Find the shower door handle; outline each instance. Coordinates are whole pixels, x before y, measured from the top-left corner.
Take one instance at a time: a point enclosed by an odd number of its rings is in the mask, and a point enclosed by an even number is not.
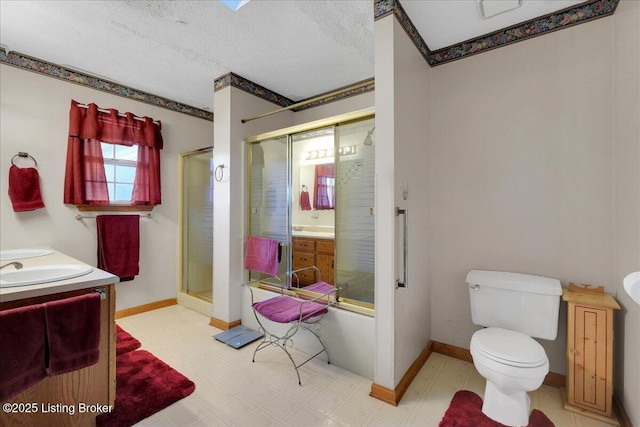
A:
[[[396,288],[406,288],[408,280],[407,279],[408,271],[407,273],[408,262],[408,258],[407,254],[408,250],[408,213],[406,209],[401,209],[396,206],[396,216],[403,215],[404,219],[403,224],[403,280],[396,279]]]

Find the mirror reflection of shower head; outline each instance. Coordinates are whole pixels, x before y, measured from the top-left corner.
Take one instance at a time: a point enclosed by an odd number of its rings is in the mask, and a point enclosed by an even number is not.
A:
[[[373,143],[372,135],[375,130],[375,126],[369,131],[368,131],[363,143],[364,143],[365,146],[371,146]]]

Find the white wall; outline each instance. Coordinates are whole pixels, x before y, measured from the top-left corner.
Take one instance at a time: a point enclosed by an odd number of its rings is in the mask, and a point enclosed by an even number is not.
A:
[[[395,389],[396,384],[395,371],[395,355],[396,351],[395,340],[395,255],[396,251],[395,232],[395,217],[394,204],[388,201],[395,201],[394,167],[395,133],[395,88],[394,33],[395,18],[387,17],[376,21],[374,25],[375,45],[375,66],[376,86],[375,95],[376,115],[375,119],[376,131],[376,145],[375,174],[376,178],[375,237],[375,340],[374,383],[391,390]]]
[[[640,425],[640,408],[636,403],[640,394],[640,325],[640,307],[632,301],[623,288],[623,278],[629,273],[640,270],[640,28],[640,2],[624,0],[620,3],[613,17],[614,21],[614,111],[615,140],[614,151],[615,206],[614,204],[616,230],[615,253],[616,266],[614,278],[616,297],[622,308],[616,317],[616,340],[615,391],[619,396],[633,424]]]
[[[122,112],[129,111],[139,116],[146,115],[163,122],[164,148],[161,152],[162,205],[153,208],[152,219],[142,218],[140,222],[140,273],[134,280],[117,285],[116,311],[157,301],[176,297],[178,276],[177,232],[178,204],[178,153],[213,145],[213,123],[207,121],[49,77],[1,64],[0,69],[0,156],[2,160],[0,167],[0,245],[3,249],[43,245],[47,245],[89,264],[96,266],[96,233],[95,220],[87,219],[79,221],[73,217],[78,213],[75,207],[63,204],[63,191],[70,104],[71,98],[83,103],[95,102],[101,108],[115,108]],[[29,212],[14,213],[7,195],[8,187],[7,177],[11,158],[19,151],[27,151],[38,160],[42,194],[46,208]]]
[[[602,19],[433,68],[430,90],[429,149],[426,163],[430,216],[429,251],[432,292],[432,339],[466,348],[476,327],[471,322],[465,274],[473,268],[514,271],[558,278],[565,287],[571,282],[605,285],[606,292],[620,297],[622,271],[638,267],[638,127],[638,2],[622,2],[614,17]],[[558,338],[552,342],[541,340],[550,359],[551,371],[565,374],[566,307],[562,304]],[[637,315],[630,310],[629,318],[635,325],[625,322],[624,345],[633,349],[628,355],[638,355]],[[625,268],[617,267],[617,243],[624,241],[629,253]],[[625,373],[634,371],[637,381],[637,370],[624,360]],[[614,204],[616,191],[620,202]]]
[[[394,133],[395,155],[394,159],[395,177],[394,193],[395,205],[407,211],[408,225],[408,270],[407,287],[395,290],[395,381],[396,385],[431,340],[431,317],[430,266],[428,255],[431,242],[428,234],[429,206],[429,186],[425,178],[425,166],[428,162],[428,147],[429,121],[425,119],[429,115],[430,97],[429,77],[432,71],[398,21],[394,17],[394,102],[395,126]],[[402,244],[401,216],[397,226],[398,245]],[[402,196],[403,187],[409,191],[406,202]],[[400,279],[401,265],[396,265],[397,275]],[[402,257],[398,256],[398,264],[402,263]]]
[[[613,131],[611,74],[613,61],[610,19],[602,19],[434,68],[433,72],[429,142],[430,146],[428,159],[432,239],[431,254],[433,301],[433,339],[466,348],[476,327],[471,322],[466,274],[471,269],[491,269],[526,273],[557,278],[567,287],[569,281],[604,285],[609,293],[614,292],[613,271],[612,141]],[[564,304],[557,338],[554,342],[540,340],[549,355],[551,372],[564,373],[566,329]]]

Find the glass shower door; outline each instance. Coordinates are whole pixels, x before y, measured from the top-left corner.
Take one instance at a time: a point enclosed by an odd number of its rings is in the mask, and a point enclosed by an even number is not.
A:
[[[290,258],[289,254],[291,195],[289,188],[290,173],[288,136],[278,138],[265,140],[251,144],[248,150],[249,160],[248,181],[250,186],[249,203],[249,234],[269,238],[281,242],[281,260],[279,264],[279,278],[284,281],[289,280],[287,274],[290,269]],[[250,280],[262,279],[266,276],[255,272],[250,272]]]
[[[375,231],[374,215],[375,197],[375,151],[373,135],[374,120],[370,119],[336,127],[336,207],[335,214],[336,230],[335,234],[337,286],[341,288],[339,295],[345,301],[372,307],[374,302],[375,259],[374,255]]]
[[[182,291],[188,294],[211,302],[213,298],[213,205],[214,201],[213,186],[213,152],[212,147],[194,152],[182,154],[182,207]]]

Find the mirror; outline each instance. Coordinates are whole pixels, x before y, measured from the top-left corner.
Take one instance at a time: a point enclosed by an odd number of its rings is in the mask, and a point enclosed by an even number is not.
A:
[[[333,163],[325,163],[314,165],[304,165],[300,167],[299,172],[300,192],[298,209],[302,211],[321,210],[331,210],[335,209],[335,176]]]

